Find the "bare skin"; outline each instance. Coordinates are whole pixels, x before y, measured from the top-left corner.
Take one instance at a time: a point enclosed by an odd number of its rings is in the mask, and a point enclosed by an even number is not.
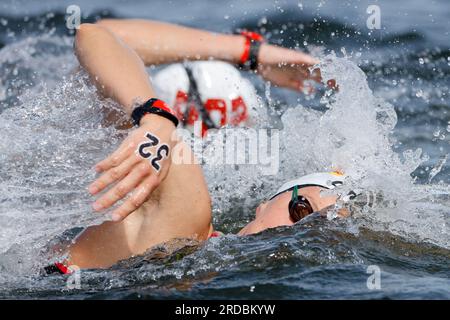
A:
[[[96,200],[93,206],[96,211],[103,211],[128,195],[123,204],[113,211],[113,218],[118,222],[106,222],[101,225],[88,228],[70,248],[67,264],[76,265],[82,268],[101,268],[108,267],[120,260],[145,252],[148,248],[175,238],[192,238],[203,240],[207,238],[211,228],[211,216],[210,199],[201,169],[197,164],[172,164],[170,160],[162,162],[162,168],[159,173],[154,171],[147,160],[138,156],[135,151],[140,142],[145,141],[145,132],[152,132],[163,141],[173,147],[180,142],[171,138],[175,128],[169,120],[155,115],[145,115],[139,128],[132,131],[129,136],[113,154],[96,165],[96,170],[103,174],[88,188],[94,195],[112,186]],[[137,97],[144,100],[155,96],[143,64],[135,52],[106,29],[96,25],[82,25],[76,36],[76,53],[81,64],[88,72],[99,90],[106,97],[113,98],[121,104],[130,115],[133,102]],[[191,152],[186,146],[182,152]]]
[[[146,131],[155,134],[172,149],[180,147],[180,141],[174,137],[175,126],[167,119],[154,115],[147,115],[142,118],[139,128],[133,130],[117,150],[95,166],[100,176],[89,187],[89,192],[98,197],[92,206],[96,212],[104,212],[116,205],[112,212],[112,220],[89,228],[81,234],[69,249],[68,265],[76,265],[82,268],[106,268],[123,259],[143,253],[152,247],[175,238],[191,238],[202,241],[208,238],[212,232],[210,199],[201,168],[196,164],[177,164],[172,162],[170,157],[161,162],[161,170],[157,172],[151,168],[148,160],[139,157],[135,150],[145,139]],[[82,67],[86,70],[101,94],[118,102],[130,116],[135,100],[145,101],[155,95],[144,65],[213,58],[234,63],[239,61],[244,41],[243,36],[215,34],[205,31],[156,22],[139,20],[104,20],[95,25],[83,24],[77,32],[75,44],[76,54]],[[320,79],[320,74],[311,74],[308,69],[318,61],[301,52],[263,44],[259,56],[260,65],[258,71],[265,79],[282,86],[301,91],[305,78]],[[247,234],[286,224],[287,203],[283,205],[285,196],[280,194],[270,205],[260,208],[254,223],[243,229],[239,234]],[[321,198],[318,190],[304,190],[312,204],[319,209],[332,201]],[[284,212],[277,223],[271,217],[283,208]],[[181,144],[182,152],[192,155],[188,147]],[[120,199],[124,202],[117,206]]]
[[[161,22],[135,19],[131,20],[124,20],[106,19],[98,22],[98,24],[105,27],[115,34],[138,54],[146,65],[153,65],[191,60],[206,60],[213,59],[225,61],[234,64],[238,64],[241,56],[245,41],[245,37],[238,35],[220,34]],[[263,78],[275,85],[284,87],[299,91],[304,90],[304,80],[311,79],[317,82],[321,81],[319,70],[311,73],[310,68],[317,64],[319,60],[303,52],[263,43],[258,56],[259,65],[258,72]]]
[[[182,61],[184,60],[215,59],[235,63],[239,61],[245,41],[243,36],[218,34],[171,24],[145,20],[116,20],[109,19],[100,21],[95,25],[83,24],[77,33],[76,52],[81,65],[86,69],[102,93],[120,103],[130,115],[133,99],[140,98],[142,101],[155,96],[143,65],[149,65]],[[320,80],[316,74],[311,74],[309,70],[318,60],[301,52],[263,43],[259,55],[259,72],[266,79],[276,84],[298,90],[302,89],[303,80],[310,79]],[[107,209],[133,190],[137,181],[123,181],[136,160],[130,155],[141,134],[131,135],[116,152],[96,166],[98,172],[105,172],[101,178],[93,182],[89,188],[92,194],[96,194],[117,182],[108,195],[101,198],[94,203],[94,210],[99,211]],[[141,188],[140,194],[148,196],[165,176],[165,168],[158,180],[152,175],[146,179],[150,189]],[[134,210],[129,203],[115,210],[113,216],[118,220],[122,219]],[[164,133],[164,141],[168,140],[169,130],[162,130],[160,125],[156,130]],[[92,37],[100,33],[104,35],[101,37]],[[150,123],[162,122],[155,120]],[[169,143],[173,148],[173,141]]]
[[[88,228],[76,241],[70,248],[68,265],[76,265],[82,268],[106,268],[121,260],[143,253],[153,246],[178,238],[188,238],[201,241],[206,240],[212,231],[210,198],[201,168],[194,164],[172,164],[165,179],[146,202],[121,222],[106,222],[100,225]],[[185,152],[192,152],[186,147]]]
[[[260,204],[256,210],[255,219],[245,226],[238,234],[241,235],[247,235],[257,233],[269,228],[273,228],[281,226],[289,226],[295,224],[289,217],[288,205],[291,198],[291,192],[285,192],[271,200]],[[307,187],[299,189],[299,194],[307,198],[315,212],[319,211],[336,203],[336,196],[322,196],[321,193],[322,188],[318,187]]]

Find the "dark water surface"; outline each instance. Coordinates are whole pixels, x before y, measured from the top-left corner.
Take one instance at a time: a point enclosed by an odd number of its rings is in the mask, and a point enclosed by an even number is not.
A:
[[[99,129],[101,119],[94,107],[100,103],[92,89],[79,78],[71,78],[71,71],[77,64],[71,52],[72,34],[65,28],[64,11],[71,1],[2,1],[0,7],[0,164],[0,298],[151,298],[228,299],[450,299],[449,181],[450,167],[446,160],[450,147],[450,4],[447,0],[431,1],[151,1],[79,1],[84,21],[94,21],[99,17],[136,17],[163,20],[224,32],[243,27],[262,31],[273,43],[326,54],[333,52],[357,64],[365,73],[371,91],[394,106],[398,120],[393,132],[392,149],[399,154],[406,150],[421,148],[428,157],[411,174],[423,196],[423,201],[408,213],[420,219],[412,221],[407,217],[389,220],[382,209],[353,217],[345,221],[311,219],[290,228],[280,228],[243,238],[232,235],[250,219],[262,193],[247,194],[241,180],[223,177],[223,181],[207,174],[208,181],[215,184],[236,183],[236,195],[214,198],[214,218],[217,228],[231,234],[199,246],[192,244],[163,259],[152,259],[151,254],[133,259],[106,271],[92,270],[82,272],[82,289],[66,290],[66,277],[39,277],[35,262],[45,260],[42,251],[49,239],[75,226],[88,224],[90,198],[83,191],[93,174],[84,172],[110,151],[121,138],[113,129]],[[324,111],[319,99],[309,99],[286,90],[271,88],[270,98],[281,111],[300,104]],[[366,7],[375,3],[381,8],[382,30],[368,31]],[[370,290],[367,285],[369,265],[377,265],[381,271],[381,290]],[[252,79],[262,97],[267,99],[264,84]],[[58,146],[57,140],[78,147],[78,151]],[[104,142],[110,134],[114,141]],[[31,142],[31,150],[23,147]],[[12,116],[11,109],[20,110]]]

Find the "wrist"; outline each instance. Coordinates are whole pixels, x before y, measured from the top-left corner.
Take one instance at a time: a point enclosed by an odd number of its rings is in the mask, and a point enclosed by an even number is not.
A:
[[[219,47],[221,48],[220,52],[217,52],[217,55],[220,60],[223,60],[233,64],[239,64],[243,49],[246,41],[244,36],[239,35],[235,35],[225,34],[221,36],[220,43]]]
[[[245,41],[242,50],[238,65],[240,69],[248,71],[257,71],[260,63],[259,58],[261,46],[264,44],[264,39],[262,35],[256,32],[249,31],[245,30],[240,30],[242,31],[238,31]]]
[[[281,64],[279,63],[287,64],[292,63],[296,64],[301,63],[311,65],[317,64],[321,61],[301,51],[282,47],[265,43],[264,42],[261,46],[258,58],[260,64],[270,65]]]
[[[261,73],[265,68],[263,67],[269,64],[270,54],[270,52],[272,45],[266,43],[262,43],[260,47],[260,49],[258,53],[258,66],[256,70],[254,70],[258,73]]]
[[[266,43],[262,43],[258,54],[258,61],[260,65],[269,63],[270,57],[270,53],[272,45]]]
[[[144,103],[136,107],[132,112],[131,117],[133,121],[136,126],[140,126],[142,122],[140,121],[147,115],[155,115],[161,118],[163,118],[171,122],[176,128],[179,122],[179,121],[174,111],[165,103],[161,100],[155,98],[151,98]]]
[[[146,127],[150,125],[153,126],[170,126],[174,128],[176,128],[173,122],[166,118],[160,116],[156,114],[146,114],[141,118],[139,126],[142,127]]]

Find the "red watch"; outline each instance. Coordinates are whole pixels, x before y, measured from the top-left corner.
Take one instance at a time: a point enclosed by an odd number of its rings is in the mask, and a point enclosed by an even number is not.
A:
[[[244,50],[240,58],[239,67],[244,70],[257,70],[258,64],[258,56],[261,44],[264,42],[264,37],[260,34],[256,32],[246,31],[248,30],[244,30],[238,33],[245,37],[245,41]]]
[[[154,98],[148,99],[148,101],[134,109],[131,115],[131,117],[135,125],[138,126],[140,125],[140,121],[144,115],[149,114],[155,114],[159,116],[163,117],[171,121],[177,128],[179,121],[173,110],[165,103],[161,100]]]

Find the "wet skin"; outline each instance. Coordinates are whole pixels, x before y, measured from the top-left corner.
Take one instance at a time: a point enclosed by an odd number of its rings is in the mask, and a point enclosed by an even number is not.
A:
[[[282,226],[289,226],[295,224],[289,217],[288,205],[292,194],[290,190],[279,195],[273,199],[262,203],[257,207],[255,219],[245,226],[237,235],[247,235],[257,233],[267,229]],[[321,195],[321,191],[325,189],[318,187],[307,187],[299,189],[299,194],[305,197],[310,203],[315,212],[323,209],[336,203],[337,196],[332,195],[332,196]]]

